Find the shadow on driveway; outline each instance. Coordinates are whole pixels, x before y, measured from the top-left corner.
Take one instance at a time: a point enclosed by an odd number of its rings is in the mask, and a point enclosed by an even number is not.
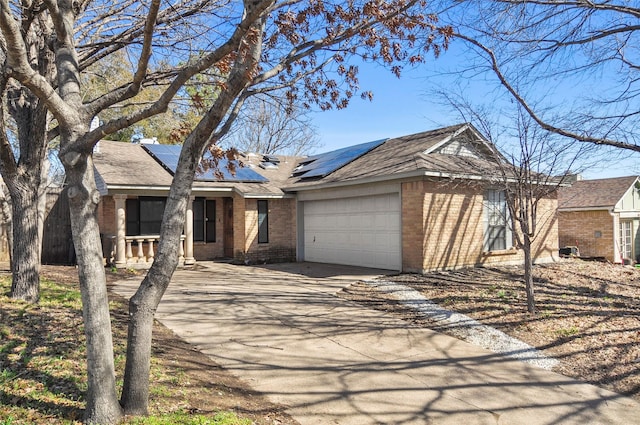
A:
[[[629,398],[501,356],[428,329],[415,327],[382,312],[367,309],[334,296],[336,292],[352,281],[379,275],[381,271],[343,267],[307,263],[283,264],[253,267],[201,262],[199,270],[178,270],[156,314],[159,321],[274,402],[288,406],[288,412],[302,424],[465,424],[549,424],[632,424],[640,417],[640,405]],[[136,290],[130,282],[123,282],[114,288],[127,297]]]

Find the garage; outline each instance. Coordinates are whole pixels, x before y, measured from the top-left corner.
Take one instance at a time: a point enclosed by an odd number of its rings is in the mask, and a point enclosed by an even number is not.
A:
[[[401,215],[400,198],[398,192],[379,195],[306,201],[303,204],[304,259],[307,261],[350,265],[395,270],[401,270]]]

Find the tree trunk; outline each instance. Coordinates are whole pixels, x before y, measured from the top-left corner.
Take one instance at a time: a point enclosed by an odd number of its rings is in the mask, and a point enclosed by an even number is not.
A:
[[[10,297],[36,303],[39,299],[39,279],[42,239],[39,234],[38,209],[42,183],[43,163],[46,153],[47,111],[33,95],[19,87],[9,91],[13,100],[10,110],[18,128],[18,135],[20,158],[16,160],[9,146],[3,146],[0,155],[0,168],[12,200],[12,213],[13,219],[12,275],[13,279]]]
[[[20,299],[33,303],[37,303],[39,299],[40,244],[38,236],[38,194],[30,184],[14,184],[9,187],[12,200],[12,213],[13,219],[12,227],[13,241],[11,298]]]
[[[38,262],[41,263],[42,253],[42,245],[44,238],[44,224],[46,219],[47,193],[49,186],[49,160],[45,158],[43,163],[40,182],[38,189],[37,214],[37,218],[38,248]]]
[[[13,251],[13,228],[12,221],[13,221],[11,209],[11,204],[10,199],[7,198],[7,194],[5,193],[4,188],[0,188],[0,216],[2,220],[5,225],[5,230],[7,239],[10,267],[13,271],[12,261]]]
[[[525,287],[527,298],[527,308],[528,312],[532,314],[536,313],[534,293],[533,279],[532,268],[533,270],[531,247],[531,239],[528,234],[524,234],[523,246],[524,256],[524,273]]]
[[[152,329],[155,312],[162,297],[178,264],[180,238],[184,224],[185,215],[195,171],[195,162],[186,169],[182,168],[177,170],[165,208],[158,251],[151,269],[132,298],[129,303],[129,318],[127,356],[121,402],[126,415],[146,415],[148,411],[150,359],[151,357]],[[190,149],[186,142],[182,149]]]
[[[122,400],[126,414],[146,414],[148,405],[149,377],[153,318],[158,305],[178,264],[178,254],[180,238],[184,224],[187,203],[190,195],[195,173],[206,146],[215,130],[222,121],[230,107],[247,84],[260,58],[262,46],[259,37],[255,40],[248,40],[248,55],[240,55],[229,76],[225,89],[221,91],[215,102],[184,142],[170,189],[163,217],[158,252],[151,269],[130,301],[130,316],[126,362]],[[256,34],[263,34],[264,21],[255,22]]]
[[[86,399],[85,422],[99,424],[116,424],[122,417],[122,409],[118,401],[115,382],[115,373],[112,337],[106,282],[97,216],[97,207],[100,197],[95,185],[92,160],[85,153],[81,157],[65,165],[69,186],[68,192],[72,232],[77,257],[86,341],[88,384]]]

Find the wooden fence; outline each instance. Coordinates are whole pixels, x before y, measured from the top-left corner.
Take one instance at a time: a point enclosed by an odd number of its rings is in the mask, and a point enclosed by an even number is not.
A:
[[[54,188],[49,190],[47,194],[46,207],[47,212],[44,224],[44,228],[41,264],[75,264],[75,253],[72,240],[68,197],[65,189]]]

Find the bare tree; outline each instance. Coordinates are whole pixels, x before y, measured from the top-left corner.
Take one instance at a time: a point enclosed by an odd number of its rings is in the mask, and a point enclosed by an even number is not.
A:
[[[443,2],[449,11],[443,19],[455,26],[454,35],[468,45],[478,58],[465,72],[466,76],[476,76],[483,69],[496,74],[499,83],[541,128],[559,135],[583,142],[640,152],[640,143],[636,129],[640,123],[638,73],[640,58],[637,47],[640,40],[637,22],[640,15],[640,8],[632,2],[611,1],[529,0],[503,0],[487,1],[473,0],[453,3]]]
[[[399,74],[401,64],[421,62],[426,48],[438,53],[446,45],[450,31],[437,25],[436,16],[427,14],[421,1],[360,2],[338,3],[246,0],[242,6],[234,2],[192,2],[188,0],[162,8],[159,0],[142,5],[134,1],[99,3],[46,0],[42,3],[11,4],[9,0],[0,0],[0,44],[6,57],[3,75],[21,83],[53,116],[57,124],[55,132],[60,138],[60,158],[66,170],[73,239],[77,255],[87,349],[88,386],[85,420],[90,423],[116,423],[124,414],[147,414],[151,337],[154,313],[178,263],[179,242],[195,171],[205,150],[215,144],[229,129],[246,99],[257,94],[285,89],[289,99],[304,99],[323,108],[346,107],[350,98],[359,92],[356,68],[347,65],[346,60],[354,55],[383,63]],[[159,246],[153,265],[130,302],[127,356],[122,397],[117,400],[109,312],[96,209],[100,198],[93,174],[92,149],[100,138],[165,111],[184,85],[206,69],[219,75],[215,99],[183,144],[164,212]],[[124,47],[135,57],[135,70],[130,81],[91,99],[82,99],[81,75],[91,64]],[[38,32],[39,41],[50,48],[54,58],[56,79],[53,83],[30,64],[23,27],[31,22],[22,15],[27,12],[50,19],[50,32]],[[90,130],[90,122],[101,110],[129,101],[153,83],[166,87],[155,101],[128,114],[115,117]],[[165,55],[176,66],[162,72],[149,72],[153,49],[155,58]],[[419,37],[428,37],[428,43],[419,49],[415,46]],[[212,150],[218,156],[225,154],[214,146]],[[89,29],[91,23],[104,24]]]
[[[589,165],[591,153],[596,147],[577,143],[558,143],[556,135],[539,127],[523,108],[516,105],[511,114],[496,110],[493,105],[489,107],[473,103],[463,97],[447,91],[441,91],[436,94],[448,106],[454,109],[465,120],[474,124],[490,142],[489,147],[495,168],[481,170],[492,186],[501,189],[501,196],[486,203],[490,226],[492,217],[511,226],[511,236],[515,243],[515,247],[522,250],[523,254],[524,281],[528,313],[536,313],[533,274],[534,245],[542,229],[547,228],[556,218],[555,201],[559,187],[568,184],[568,176],[580,171]]]
[[[299,106],[286,107],[273,98],[265,98],[256,97],[249,101],[238,118],[235,131],[230,132],[229,137],[225,139],[225,143],[236,148],[241,151],[266,154],[301,155],[309,154],[321,145],[315,129],[306,111]]]

